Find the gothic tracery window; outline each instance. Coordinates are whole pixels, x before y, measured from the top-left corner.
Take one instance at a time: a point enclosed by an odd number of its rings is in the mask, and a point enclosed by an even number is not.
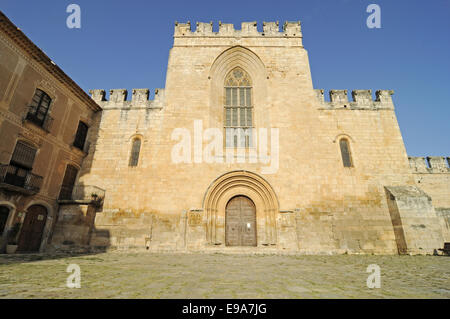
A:
[[[237,67],[229,73],[225,80],[225,94],[224,103],[225,121],[224,126],[225,130],[226,142],[226,147],[251,147],[252,145],[253,114],[252,95],[252,83],[249,75],[242,69]]]

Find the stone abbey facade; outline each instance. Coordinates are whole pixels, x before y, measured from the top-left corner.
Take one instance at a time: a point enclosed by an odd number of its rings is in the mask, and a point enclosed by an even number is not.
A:
[[[189,23],[175,23],[174,42],[170,51],[165,89],[157,89],[151,99],[149,89],[112,89],[107,99],[105,90],[91,90],[91,98],[100,109],[86,115],[87,132],[82,159],[67,179],[61,170],[55,183],[63,186],[53,200],[55,214],[43,250],[104,249],[125,249],[134,248],[152,251],[217,251],[286,252],[312,254],[347,253],[402,254],[431,254],[450,240],[450,171],[447,157],[408,158],[395,114],[391,90],[377,90],[373,99],[371,90],[354,90],[350,102],[346,90],[330,90],[330,101],[324,100],[324,91],[313,88],[307,52],[303,46],[300,22],[285,22],[281,31],[277,22],[265,22],[261,33],[255,22],[243,23],[241,30],[235,30],[232,24],[219,23],[219,32],[213,32],[212,23],[197,23],[195,32]],[[13,154],[13,144],[2,160],[7,161]]]

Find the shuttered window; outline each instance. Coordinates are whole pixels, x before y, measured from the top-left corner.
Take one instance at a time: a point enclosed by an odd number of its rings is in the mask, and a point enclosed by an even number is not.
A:
[[[41,126],[43,125],[46,117],[48,113],[51,101],[52,101],[50,97],[43,91],[37,88],[36,90],[31,103],[29,112],[27,116],[28,119]]]
[[[135,138],[133,142],[129,161],[129,166],[132,167],[136,167],[138,164],[140,151],[141,145],[141,141],[139,138]]]
[[[225,119],[224,124],[227,147],[251,147],[252,145],[253,116],[252,93],[251,80],[249,75],[241,68],[234,68],[228,75],[225,81],[224,117]]]
[[[19,141],[18,141],[14,150],[10,163],[12,165],[21,167],[27,169],[31,170],[34,162],[35,157],[37,150],[34,148],[23,142]]]
[[[80,121],[78,126],[75,138],[73,145],[81,150],[84,150],[84,147],[87,135],[88,130],[88,126],[84,123],[81,121]]]
[[[352,161],[349,145],[348,139],[342,138],[339,143],[341,152],[342,159],[344,167],[351,167],[353,166]]]

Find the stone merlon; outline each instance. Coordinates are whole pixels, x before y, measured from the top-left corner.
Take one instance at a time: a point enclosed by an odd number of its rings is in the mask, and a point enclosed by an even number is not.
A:
[[[263,32],[259,32],[257,29],[257,21],[249,22],[242,22],[240,31],[235,29],[233,24],[219,22],[219,32],[213,32],[213,22],[206,23],[202,22],[196,22],[196,31],[192,31],[190,21],[183,23],[175,22],[174,36],[177,37],[191,36],[196,37],[200,36],[227,37],[296,37],[300,38],[302,37],[300,21],[291,22],[287,21],[284,23],[281,32],[280,30],[278,21],[274,22],[263,22]]]
[[[378,90],[374,93],[376,97],[373,101],[372,94],[372,90],[355,90],[351,91],[352,101],[349,101],[348,96],[348,90],[329,90],[330,102],[324,100],[324,89],[315,89],[316,96],[321,106],[331,109],[347,108],[348,109],[394,109],[393,102],[391,96],[395,92],[392,90]]]
[[[409,157],[409,163],[411,168],[414,173],[450,173],[450,157],[441,157],[432,156],[428,157]]]
[[[164,101],[164,89],[159,88],[155,90],[155,95],[153,100],[149,99],[150,94],[150,90],[146,88],[141,89],[132,89],[131,101],[127,101],[128,94],[128,90],[124,89],[111,89],[110,94],[109,101],[106,98],[105,90],[101,89],[90,90],[89,92],[93,100],[98,103],[104,106],[110,107],[117,106],[123,106],[128,105],[128,107],[133,106],[142,106],[163,107]]]

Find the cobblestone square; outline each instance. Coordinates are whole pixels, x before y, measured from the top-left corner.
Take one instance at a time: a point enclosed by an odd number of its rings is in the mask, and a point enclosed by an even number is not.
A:
[[[104,253],[78,256],[56,255],[0,255],[0,298],[450,298],[450,258],[441,256],[384,256],[362,255],[307,256],[295,255],[227,254],[166,254],[142,252],[117,252]],[[69,264],[78,264],[81,270],[81,288],[67,288],[66,281],[69,274],[66,270]],[[381,270],[381,288],[369,289],[366,284],[369,275],[366,271],[369,264],[377,264]]]

